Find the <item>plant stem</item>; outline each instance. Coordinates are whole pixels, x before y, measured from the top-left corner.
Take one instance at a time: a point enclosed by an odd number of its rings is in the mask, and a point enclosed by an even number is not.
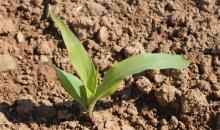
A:
[[[94,102],[92,103],[87,106],[87,110],[86,111],[89,116],[91,113],[92,113],[95,106],[96,102]]]

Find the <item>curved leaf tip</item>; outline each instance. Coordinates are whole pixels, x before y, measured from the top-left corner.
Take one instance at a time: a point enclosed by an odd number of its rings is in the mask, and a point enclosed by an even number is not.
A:
[[[116,90],[117,85],[116,84],[121,81],[125,78],[130,75],[136,74],[148,69],[166,69],[170,68],[179,69],[183,69],[187,67],[190,63],[191,62],[182,56],[178,55],[162,54],[158,53],[152,54],[153,53],[149,53],[147,54],[142,54],[131,57],[120,62],[107,71],[107,72],[104,77],[104,79],[101,85],[98,87],[97,94],[99,98],[106,96],[107,96],[112,93],[112,90]]]

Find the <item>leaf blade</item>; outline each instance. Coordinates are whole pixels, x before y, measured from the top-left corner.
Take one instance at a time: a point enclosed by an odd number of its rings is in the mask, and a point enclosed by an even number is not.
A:
[[[54,22],[58,27],[60,30],[65,44],[68,52],[69,57],[76,70],[83,82],[86,87],[87,91],[87,96],[90,96],[96,90],[97,84],[97,76],[95,67],[92,61],[87,52],[80,41],[68,27],[63,23],[61,19],[51,14],[51,17]]]
[[[116,83],[123,80],[125,78],[130,75],[138,73],[147,69],[164,69],[171,68],[178,69],[182,69],[189,65],[190,62],[181,56],[177,55],[161,54],[154,54],[148,53],[150,54],[142,54],[128,58],[129,59],[124,60],[111,68],[112,69],[108,70],[104,77],[104,79],[101,85],[98,87],[97,92],[97,97],[100,98],[106,96],[108,96],[108,94],[105,95],[106,91],[110,91],[114,89]]]
[[[85,94],[86,93],[85,90],[83,90],[84,87],[82,82],[75,76],[68,73],[58,68],[56,68],[56,74],[61,84],[65,90],[66,91],[79,103],[85,107],[87,104],[87,102]]]

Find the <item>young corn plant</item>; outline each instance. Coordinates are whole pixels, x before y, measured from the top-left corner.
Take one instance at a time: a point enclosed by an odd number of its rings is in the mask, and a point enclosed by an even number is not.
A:
[[[153,54],[149,53],[137,55],[126,59],[122,61],[115,65],[106,72],[103,79],[102,83],[99,84],[97,81],[99,73],[88,54],[86,50],[80,41],[68,27],[64,24],[58,16],[50,15],[55,24],[60,30],[65,44],[67,49],[69,58],[78,74],[80,79],[75,76],[64,71],[56,67],[56,72],[57,76],[65,90],[85,109],[88,114],[92,112],[97,101],[102,98],[108,96],[112,94],[116,91],[118,85],[129,75],[136,74],[148,69],[165,69],[169,68],[180,69],[186,68],[190,63],[190,61],[179,55],[162,54],[158,53],[159,54]]]

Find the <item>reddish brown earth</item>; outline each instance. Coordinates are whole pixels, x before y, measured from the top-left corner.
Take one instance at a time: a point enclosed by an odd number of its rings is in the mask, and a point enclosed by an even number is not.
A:
[[[49,0],[0,0],[0,54],[7,54],[12,56],[15,60],[17,64],[16,69],[0,73],[0,129],[5,130],[18,130],[75,129],[79,129],[86,130],[90,129],[99,130],[131,130],[135,129],[154,130],[158,129],[163,130],[172,130],[176,129],[181,130],[201,130],[220,129],[220,84],[220,0],[214,0],[123,0]],[[47,9],[46,8],[49,3],[49,10],[55,14],[59,15],[70,27],[82,41],[93,60],[100,70],[102,77],[106,70],[114,64],[130,56],[145,52],[177,54],[183,55],[190,59],[192,62],[188,68],[181,71],[171,69],[165,70],[149,70],[137,75],[129,76],[115,94],[97,103],[94,113],[88,118],[81,110],[79,106],[64,90],[61,86],[57,78],[53,69],[44,63],[52,64],[74,74],[76,74],[66,54],[66,50],[62,39],[59,33],[49,18],[47,18]]]

